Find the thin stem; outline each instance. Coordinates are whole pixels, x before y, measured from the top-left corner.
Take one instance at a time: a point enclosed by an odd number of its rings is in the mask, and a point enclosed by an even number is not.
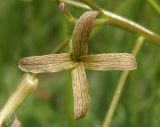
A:
[[[128,30],[134,32],[139,36],[143,36],[144,37],[148,40],[152,42],[157,45],[160,45],[160,36],[153,32],[138,24],[132,21],[120,16],[105,10],[96,5],[89,0],[81,0],[86,4],[82,4],[84,3],[74,1],[74,2],[71,0],[62,0],[63,2],[74,6],[83,8],[89,10],[92,8],[93,10],[97,10],[104,16],[106,16],[106,19],[104,20],[103,19],[103,24],[105,23],[104,21],[111,24]]]
[[[120,77],[119,81],[117,85],[117,87],[114,94],[113,98],[108,111],[102,125],[102,127],[109,127],[111,123],[112,118],[114,114],[116,108],[119,101],[119,99],[121,95],[123,89],[127,78],[129,73],[129,71],[123,71]],[[138,38],[132,52],[134,56],[135,55],[136,56],[141,48],[142,45],[144,41],[144,37],[138,37]]]
[[[86,4],[85,4],[81,2],[70,0],[60,0],[65,3],[79,8],[88,10],[92,10],[92,8]]]
[[[102,25],[108,23],[109,23],[109,19],[107,18],[98,18],[100,19],[96,19],[93,24],[94,25]]]
[[[61,0],[65,3],[82,9],[92,10],[88,5],[84,4],[81,2],[79,2],[71,0]]]
[[[17,108],[18,107],[21,105],[26,98],[27,97],[37,88],[38,84],[38,80],[33,76],[29,74],[26,74],[22,80],[21,81],[18,88],[17,88],[15,92],[11,95],[6,103],[0,113],[0,127],[1,127],[4,121],[12,115]]]
[[[85,3],[91,7],[92,9],[100,11],[100,12],[108,18],[109,18],[109,23],[115,25],[126,29],[137,33],[139,36],[143,36],[147,39],[155,43],[156,44],[160,45],[160,36],[156,34],[142,26],[132,21],[122,17],[110,12],[103,9],[93,3],[89,0],[81,0]]]
[[[69,70],[66,70],[65,73],[65,79],[64,92],[65,104],[66,116],[66,120],[67,126],[72,127],[73,127],[74,120],[73,117],[73,99],[72,94],[71,79],[71,75]],[[68,26],[68,22],[65,20],[63,20],[62,23],[62,34],[59,36],[62,38],[67,38],[68,36],[69,31]],[[70,45],[70,40],[72,39],[68,39],[69,44],[68,42],[65,49],[66,52],[68,52]]]
[[[62,3],[64,7],[62,8],[64,9],[61,9],[65,16],[67,20],[75,25],[78,19],[72,15],[70,11],[69,11],[67,7],[63,2],[65,2],[69,4],[76,5],[79,7],[81,6],[83,9],[83,5],[84,7],[88,7],[84,5],[86,4],[81,3],[83,4],[72,1],[65,1],[61,0],[63,1],[57,0],[56,1],[59,5],[59,7]],[[100,25],[104,24],[108,22],[108,19],[104,18],[102,18],[95,20],[94,26],[95,25]],[[86,8],[90,10],[92,9]]]
[[[54,49],[51,53],[55,53],[53,54],[58,53],[62,50],[60,49],[64,49],[67,45],[68,44],[71,37],[69,37],[67,38]]]
[[[160,13],[160,5],[157,4],[155,0],[147,0],[150,5],[159,13]]]
[[[74,24],[78,21],[77,20],[70,12],[65,4],[65,3],[60,0],[56,0],[56,2],[59,6],[59,9],[63,12],[65,17],[71,22]]]

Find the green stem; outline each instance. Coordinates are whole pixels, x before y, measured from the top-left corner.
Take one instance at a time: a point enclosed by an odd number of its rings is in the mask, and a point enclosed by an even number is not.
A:
[[[19,84],[18,87],[15,92],[11,95],[2,109],[0,113],[0,127],[2,127],[3,122],[12,115],[15,111],[24,101],[37,87],[38,85],[38,79],[36,79],[33,75],[29,74],[26,74],[22,79]]]
[[[68,3],[69,4],[77,7],[78,6],[85,9],[89,10],[91,9],[99,11],[102,15],[106,17],[105,20],[102,21],[103,25],[106,22],[111,24],[128,30],[134,32],[139,36],[143,36],[144,37],[148,40],[152,42],[157,45],[160,45],[160,36],[153,32],[138,24],[132,21],[120,16],[105,10],[96,5],[89,0],[81,0],[86,4],[84,4],[80,2],[75,2],[74,0],[74,2],[70,0],[62,0],[64,3]]]
[[[155,0],[147,0],[150,5],[159,13],[160,13],[160,5],[157,4]]]
[[[117,87],[114,94],[113,98],[108,111],[105,118],[103,123],[102,126],[103,127],[109,127],[111,123],[111,121],[113,117],[115,110],[119,101],[119,99],[121,95],[123,89],[127,78],[129,73],[129,71],[123,71],[120,77],[119,81],[117,85]],[[134,56],[135,54],[135,57],[138,53],[144,41],[144,37],[139,37],[137,40],[132,52]]]
[[[76,7],[83,9],[92,10],[88,5],[83,4],[83,3],[71,0],[61,0],[65,3]]]
[[[51,53],[55,53],[53,54],[58,53],[62,50],[60,49],[64,49],[68,44],[71,37],[69,37],[67,38],[54,49]]]
[[[160,36],[156,34],[142,26],[132,21],[127,19],[115,14],[105,10],[96,5],[89,0],[81,0],[85,3],[91,7],[92,9],[97,10],[108,18],[109,18],[109,23],[115,25],[126,29],[137,33],[139,36],[143,36],[147,39],[155,43],[156,44],[160,45]]]
[[[64,93],[65,97],[66,108],[67,120],[67,127],[72,127],[73,125],[73,102],[72,87],[71,83],[72,85],[71,78],[71,74],[70,70],[66,70],[65,77],[65,84],[64,88],[65,86],[64,90],[65,94]],[[68,24],[66,23],[69,23],[65,20],[63,20],[62,23],[62,27],[63,31],[62,36],[64,38],[68,38],[68,32],[69,28],[68,30]],[[71,40],[70,36],[69,39],[67,41],[67,43],[68,41],[67,46],[65,50],[68,52],[69,49],[70,51],[70,38]]]
[[[77,22],[77,19],[71,14],[66,5],[62,5],[64,6],[62,10],[61,10],[64,14],[64,15],[68,20],[74,24]],[[56,0],[56,2],[59,6],[61,4],[65,4],[61,2],[63,1],[60,0]]]

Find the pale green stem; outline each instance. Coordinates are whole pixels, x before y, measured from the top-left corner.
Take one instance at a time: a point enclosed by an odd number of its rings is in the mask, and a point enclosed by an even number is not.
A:
[[[15,110],[19,107],[26,98],[27,97],[37,88],[38,84],[38,80],[33,76],[29,74],[26,74],[19,84],[19,85],[16,91],[11,95],[6,103],[2,109],[0,113],[0,127],[2,127],[3,122],[13,114]]]
[[[66,112],[67,116],[66,119],[67,117],[66,121],[67,120],[66,124],[68,124],[65,126],[72,127],[73,125],[74,120],[73,117],[73,104],[72,85],[71,85],[72,83],[71,78],[71,74],[70,70],[67,70],[65,73],[65,78],[64,93],[65,91],[64,96],[65,96]],[[62,23],[62,30],[63,28],[62,34],[62,38],[67,38],[68,36],[68,32],[69,34],[68,29],[69,31],[68,27],[68,23],[67,25],[68,22],[65,20],[63,20]],[[68,53],[70,49],[70,43],[71,37],[69,37],[68,42],[66,46],[67,46],[65,49]]]
[[[63,7],[62,12],[63,12],[65,17],[71,22],[75,24],[77,21],[77,20],[70,12],[69,10],[68,12],[68,9],[66,5],[64,5],[64,9]],[[61,0],[55,0],[58,5],[63,4]]]
[[[157,4],[155,0],[147,0],[150,5],[159,13],[160,13],[160,5],[158,5],[158,2]]]
[[[88,10],[92,10],[93,9],[89,6],[81,2],[70,0],[60,0],[63,2],[70,5],[80,8]]]
[[[123,89],[127,78],[129,73],[129,71],[123,71],[118,82],[117,87],[114,94],[113,98],[108,111],[104,120],[102,124],[102,127],[109,127],[111,123],[112,118],[114,114],[116,108],[119,101],[119,99],[121,95]],[[144,41],[144,37],[138,37],[138,38],[132,52],[132,54],[136,56],[138,53]]]
[[[96,5],[89,0],[81,0],[85,3],[91,7],[92,9],[97,10],[107,17],[108,19],[109,17],[109,23],[110,23],[117,26],[124,28],[137,33],[139,36],[143,36],[147,39],[155,43],[156,44],[160,45],[160,36],[156,34],[142,26],[132,21],[127,19],[115,14],[105,10]]]
[[[51,53],[56,54],[54,53],[58,53],[62,50],[60,49],[64,49],[68,44],[71,37],[69,37],[67,38],[54,49]]]
[[[104,24],[106,22],[128,30],[134,32],[139,36],[143,36],[148,40],[149,40],[155,44],[160,45],[160,36],[153,32],[138,24],[132,21],[120,16],[105,10],[94,4],[89,0],[81,0],[86,4],[83,4],[83,3],[70,0],[61,0],[65,3],[68,3],[69,4],[77,7],[78,6],[85,9],[90,10],[90,9],[97,10],[103,15],[107,17],[106,18],[102,20],[101,18],[101,22]],[[101,23],[96,23],[99,24]]]
[[[62,0],[64,3],[69,4],[82,9],[93,10],[87,5],[83,4],[83,3],[71,0]]]

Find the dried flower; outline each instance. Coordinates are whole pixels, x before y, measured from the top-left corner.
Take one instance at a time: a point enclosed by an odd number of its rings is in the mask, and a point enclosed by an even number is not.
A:
[[[88,85],[87,79],[86,78],[85,69],[94,70],[104,71],[111,70],[131,70],[136,69],[136,62],[135,57],[131,54],[123,53],[101,54],[92,55],[88,55],[88,42],[89,36],[94,20],[98,13],[97,11],[88,11],[83,14],[77,22],[72,35],[72,53],[53,54],[38,56],[27,57],[20,59],[19,64],[19,68],[25,72],[38,73],[57,72],[62,70],[71,69],[72,79],[72,83],[74,102],[74,119],[78,119],[82,117],[87,113],[89,105],[90,99]]]

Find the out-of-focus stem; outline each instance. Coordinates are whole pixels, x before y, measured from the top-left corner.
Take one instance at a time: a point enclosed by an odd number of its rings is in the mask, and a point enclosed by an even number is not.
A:
[[[70,38],[69,36],[68,38],[67,38],[54,49],[51,53],[59,53],[61,49],[63,49],[68,45]]]
[[[159,13],[160,13],[160,5],[158,5],[158,2],[157,4],[155,0],[147,0],[150,5]]]
[[[114,94],[113,98],[108,111],[104,120],[102,124],[102,127],[109,127],[113,116],[116,108],[119,101],[119,99],[121,95],[123,89],[127,78],[129,73],[129,71],[123,71],[118,82],[117,87]],[[141,48],[142,45],[144,41],[144,37],[139,37],[137,40],[135,45],[132,51],[132,54],[136,56]]]
[[[0,126],[2,126],[2,124],[17,108],[18,107],[19,107],[26,98],[27,97],[36,89],[38,85],[38,81],[34,76],[30,74],[26,74],[25,76],[26,77],[21,80],[23,81],[20,81],[18,88],[16,90],[10,97],[2,109],[0,113]]]
[[[66,118],[66,125],[69,127],[73,127],[73,121],[74,123],[73,119],[74,121],[73,116],[73,101],[72,92],[71,81],[71,77],[70,70],[67,70],[65,73],[65,78],[64,93],[65,102]],[[62,23],[62,34],[59,36],[62,38],[68,38],[69,29],[68,26],[68,22],[65,20],[63,20]],[[66,43],[69,45],[66,45],[65,51],[68,52],[70,52],[70,46],[71,36],[70,39],[67,41],[70,43]]]

